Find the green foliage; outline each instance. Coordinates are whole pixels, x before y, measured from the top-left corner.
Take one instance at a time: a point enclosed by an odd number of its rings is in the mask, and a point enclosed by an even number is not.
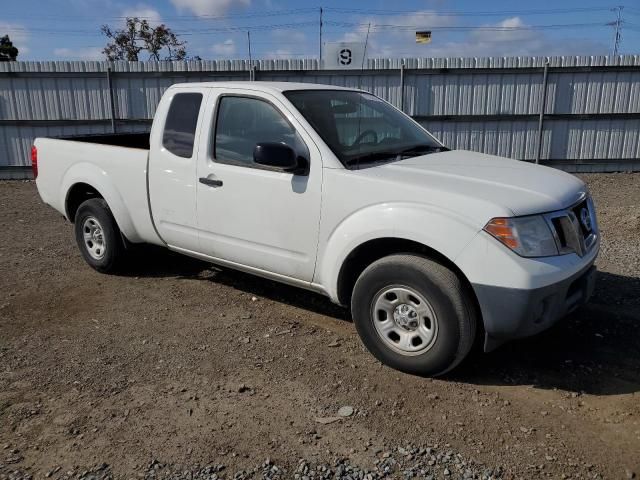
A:
[[[182,60],[186,58],[186,42],[179,40],[176,34],[164,24],[154,27],[150,26],[147,20],[136,17],[126,17],[125,28],[118,30],[114,30],[106,24],[102,26],[101,31],[110,41],[103,51],[108,60],[119,60],[138,61],[141,53],[146,51],[149,55],[148,60]]]
[[[19,52],[18,48],[14,46],[10,39],[8,35],[4,35],[4,36],[0,38],[0,61],[16,61]]]

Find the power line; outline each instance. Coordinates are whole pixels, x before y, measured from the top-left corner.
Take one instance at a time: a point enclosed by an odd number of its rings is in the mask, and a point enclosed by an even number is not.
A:
[[[600,22],[592,22],[590,23],[549,24],[537,25],[499,26],[475,26],[471,25],[459,26],[429,26],[430,30],[449,31],[465,31],[469,30],[478,31],[509,31],[530,30],[557,29],[578,28],[600,26],[608,25]],[[419,27],[415,25],[381,24],[372,24],[373,31],[388,30],[414,30]],[[326,24],[339,27],[351,28],[355,27],[364,29],[369,24],[363,23],[337,22],[333,21],[325,21]]]
[[[509,10],[479,11],[437,11],[439,10],[427,11],[395,10],[376,10],[349,8],[330,7],[325,7],[327,11],[343,13],[362,14],[380,16],[402,15],[421,16],[493,16],[516,15],[553,15],[561,14],[606,11],[610,11],[610,7],[589,7],[550,9]]]
[[[550,9],[508,10],[482,11],[444,11],[438,10],[428,11],[396,10],[374,10],[351,8],[329,7],[321,7],[323,11],[330,12],[356,14],[363,14],[375,16],[408,15],[415,16],[433,16],[437,17],[450,16],[486,16],[564,14],[569,14],[604,11],[611,11],[610,7],[593,7]],[[161,21],[199,20],[216,21],[239,19],[245,19],[299,15],[311,15],[318,11],[318,7],[309,7],[305,8],[273,10],[256,12],[219,15],[202,14],[198,15],[162,15]],[[61,15],[35,15],[31,14],[24,17],[13,15],[12,20],[28,19],[29,21],[48,20],[65,21],[94,20],[94,17]],[[103,20],[123,20],[131,16],[116,15],[101,17]],[[140,15],[139,19],[156,20],[156,16],[148,16]],[[640,14],[640,10],[628,7],[629,11]]]
[[[611,26],[615,23],[605,23],[594,22],[590,23],[557,24],[539,25],[501,26],[432,26],[428,28],[433,31],[455,32],[474,31],[505,32],[514,32],[521,31],[571,29]],[[219,34],[243,33],[247,31],[256,31],[298,29],[302,27],[317,25],[317,22],[300,22],[298,23],[262,25],[249,25],[183,30],[178,29],[174,30],[176,34],[188,36],[203,34],[208,34],[212,35]],[[7,29],[7,33],[41,33],[51,35],[74,36],[99,35],[99,30],[54,30],[42,28],[29,28],[14,27]],[[418,25],[375,24],[371,23],[371,34],[393,31],[414,31]],[[323,24],[334,26],[343,30],[323,30],[327,33],[343,33],[345,29],[361,28],[363,32],[369,25],[363,24],[343,22],[323,21]]]
[[[304,22],[281,24],[259,25],[252,25],[234,26],[183,30],[176,30],[175,33],[183,35],[191,35],[203,33],[230,32],[228,33],[239,32],[243,32],[249,30],[266,30],[289,29],[295,29],[307,26],[313,26],[318,23],[314,22],[309,22]]]

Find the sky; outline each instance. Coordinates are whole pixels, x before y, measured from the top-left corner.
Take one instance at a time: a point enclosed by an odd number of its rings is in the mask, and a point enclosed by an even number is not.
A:
[[[145,18],[153,25],[164,23],[187,42],[187,55],[210,59],[248,59],[248,31],[253,58],[318,58],[320,6],[323,10],[323,42],[353,41],[366,43],[368,58],[401,57],[468,57],[501,56],[604,55],[612,53],[618,3],[607,3],[600,0],[539,0],[535,2],[510,0],[321,0],[317,3],[300,0],[54,0],[5,2],[0,13],[0,36],[7,33],[20,51],[19,60],[102,60],[107,39],[99,32],[102,24],[118,29],[129,15]],[[619,0],[628,2],[621,10],[621,54],[640,54],[640,0]],[[415,43],[415,30],[432,30],[432,42],[425,45]]]

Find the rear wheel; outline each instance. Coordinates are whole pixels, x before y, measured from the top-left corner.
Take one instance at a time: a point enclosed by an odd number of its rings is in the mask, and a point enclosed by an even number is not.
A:
[[[351,305],[355,326],[363,342],[372,354],[385,364],[402,371],[422,375],[441,375],[452,369],[464,359],[472,347],[476,330],[476,315],[471,298],[457,275],[442,264],[427,258],[414,255],[390,255],[373,263],[359,277],[354,288]]]
[[[100,198],[92,198],[82,203],[77,209],[75,219],[75,234],[77,243],[86,262],[97,271],[104,273],[111,273],[116,271],[121,264],[125,251],[123,240],[116,222],[105,200]]]

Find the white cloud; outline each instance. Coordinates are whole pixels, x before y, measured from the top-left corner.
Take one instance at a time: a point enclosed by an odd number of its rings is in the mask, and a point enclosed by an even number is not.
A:
[[[270,36],[264,43],[259,40],[255,41],[256,49],[256,58],[273,59],[298,58],[302,56],[312,57],[317,50],[317,46],[311,46],[305,32],[297,30],[281,29],[275,29],[270,32]],[[265,51],[260,48],[264,45],[268,47]],[[311,52],[306,55],[300,55],[307,52]]]
[[[274,51],[263,54],[262,56],[267,59],[270,58],[275,58],[280,59],[284,58],[289,57],[293,58],[294,56],[292,50],[288,48],[279,48]]]
[[[223,15],[230,9],[235,6],[246,7],[250,6],[251,0],[171,0],[171,3],[181,12],[186,10],[201,16],[212,16]]]
[[[298,48],[302,47],[307,41],[307,37],[305,33],[301,31],[297,30],[279,29],[275,29],[271,31],[271,35],[274,41],[279,42],[286,43],[290,45],[294,45]]]
[[[228,39],[223,42],[214,44],[211,48],[212,53],[219,56],[228,56],[233,55],[236,51],[236,47],[235,43],[232,39]]]
[[[0,36],[9,35],[10,39],[15,47],[19,49],[18,58],[19,61],[21,56],[26,54],[30,51],[28,45],[30,34],[27,28],[20,24],[9,23],[5,22],[0,22]]]
[[[150,25],[155,26],[162,23],[161,15],[156,10],[149,6],[141,4],[135,7],[129,8],[123,11],[122,16],[127,17],[137,17],[141,19],[146,19]]]
[[[542,30],[528,29],[526,24],[520,17],[511,17],[494,24],[485,25],[470,31],[466,37],[460,41],[444,42],[437,42],[434,31],[434,41],[431,49],[428,45],[424,52],[431,56],[445,57],[496,56],[543,56],[589,54],[606,54],[607,46],[591,39],[577,37],[559,39],[548,35],[548,31]],[[504,30],[491,30],[495,27],[506,29]]]
[[[104,60],[104,55],[102,52],[103,47],[85,47],[83,48],[56,48],[53,52],[55,56],[65,60]]]

